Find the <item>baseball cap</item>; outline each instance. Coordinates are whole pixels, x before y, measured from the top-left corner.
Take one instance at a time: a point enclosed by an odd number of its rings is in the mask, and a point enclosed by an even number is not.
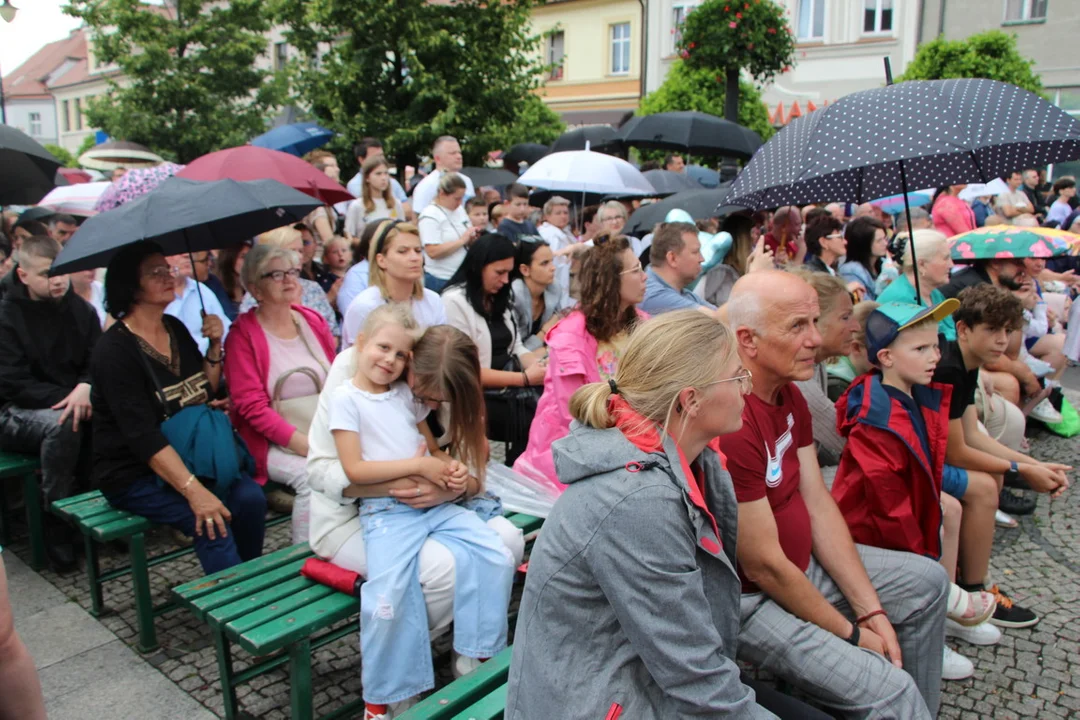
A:
[[[928,318],[939,322],[956,311],[960,304],[958,300],[950,298],[932,307],[896,302],[882,304],[867,317],[866,342],[868,358],[875,364],[878,352],[888,347],[902,331]]]

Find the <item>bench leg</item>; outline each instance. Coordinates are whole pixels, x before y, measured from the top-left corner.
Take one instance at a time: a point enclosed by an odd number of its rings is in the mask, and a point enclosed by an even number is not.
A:
[[[23,491],[31,548],[31,567],[35,570],[41,570],[45,565],[45,543],[43,523],[43,507],[36,473],[27,473],[23,478]]]
[[[288,651],[291,688],[291,720],[313,720],[313,706],[310,638],[291,645]]]
[[[215,650],[217,658],[221,688],[223,696],[225,716],[226,720],[235,720],[238,712],[238,704],[235,685],[230,644],[224,633],[223,629],[213,630]]]
[[[84,548],[86,560],[86,566],[91,597],[91,614],[95,617],[100,617],[103,612],[102,581],[100,579],[100,569],[97,545],[89,533],[84,533]]]
[[[145,537],[143,533],[136,533],[129,538],[129,547],[139,634],[138,651],[148,653],[157,649],[158,645],[154,620],[154,612],[150,588],[147,559],[145,545]]]
[[[5,489],[0,485],[0,545],[7,546],[11,546],[11,524],[12,520],[10,510],[9,500]]]

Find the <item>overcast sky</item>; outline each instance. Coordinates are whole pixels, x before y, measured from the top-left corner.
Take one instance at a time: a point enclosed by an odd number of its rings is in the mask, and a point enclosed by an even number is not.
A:
[[[5,76],[12,72],[24,61],[49,42],[65,38],[82,21],[63,14],[62,7],[66,4],[66,0],[10,0],[11,4],[18,8],[17,15],[12,23],[6,23],[0,20],[0,68]]]

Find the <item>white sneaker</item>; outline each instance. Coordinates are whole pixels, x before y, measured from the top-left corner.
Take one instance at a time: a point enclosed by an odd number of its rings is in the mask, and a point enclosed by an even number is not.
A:
[[[456,679],[468,674],[477,668],[482,664],[481,660],[458,654],[456,650],[453,654],[452,671],[453,677]]]
[[[943,652],[942,680],[961,680],[971,677],[974,673],[974,667],[971,661],[953,650],[945,645]]]
[[[1053,406],[1047,398],[1036,405],[1031,411],[1029,417],[1047,424],[1056,424],[1062,422],[1062,415]]]
[[[997,527],[1012,529],[1018,527],[1019,523],[1016,519],[1000,510],[995,510],[995,523]]]
[[[986,646],[997,644],[1001,638],[1001,631],[989,621],[970,627],[965,627],[954,621],[946,619],[945,631],[946,637],[957,638],[974,645]]]

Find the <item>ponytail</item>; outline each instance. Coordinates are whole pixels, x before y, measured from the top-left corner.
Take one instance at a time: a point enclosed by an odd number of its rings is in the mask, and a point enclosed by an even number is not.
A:
[[[610,385],[605,382],[587,384],[575,391],[570,400],[569,408],[571,416],[580,423],[598,429],[606,429],[612,427],[614,423],[608,409],[608,403],[613,393]]]

